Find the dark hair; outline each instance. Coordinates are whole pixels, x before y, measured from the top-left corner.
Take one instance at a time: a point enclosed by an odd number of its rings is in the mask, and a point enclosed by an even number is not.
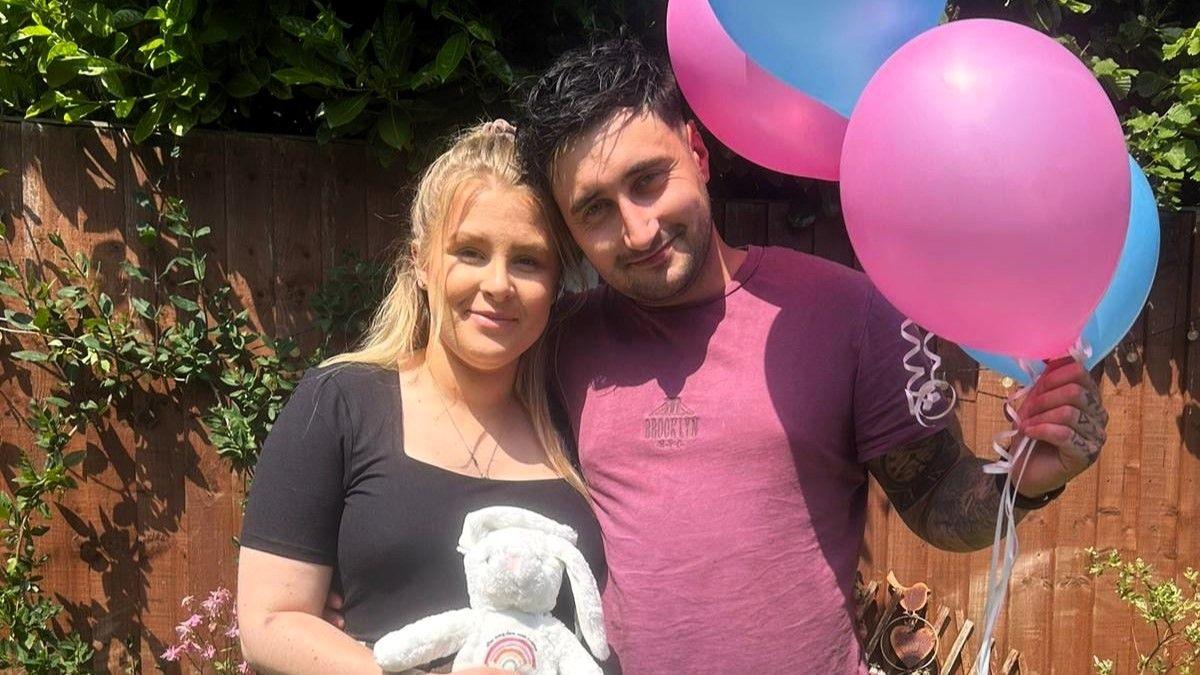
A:
[[[519,158],[530,180],[548,190],[550,186],[549,171],[555,156],[579,136],[622,110],[651,111],[668,124],[674,126],[684,122],[684,108],[675,78],[666,60],[652,54],[637,40],[629,37],[617,37],[565,52],[530,86],[524,102],[524,116],[518,125],[517,144]]]

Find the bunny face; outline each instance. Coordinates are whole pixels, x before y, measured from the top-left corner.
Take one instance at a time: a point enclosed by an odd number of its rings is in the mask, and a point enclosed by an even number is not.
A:
[[[554,608],[561,587],[564,565],[545,545],[543,535],[524,528],[512,527],[490,532],[464,556],[468,593],[473,607],[495,609],[514,609],[530,613],[546,613]]]

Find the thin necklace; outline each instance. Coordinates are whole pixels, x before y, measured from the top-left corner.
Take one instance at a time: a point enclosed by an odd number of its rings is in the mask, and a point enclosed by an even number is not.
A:
[[[486,467],[482,468],[477,460],[476,452],[466,440],[464,436],[449,410],[447,402],[431,372],[430,374],[432,387],[443,405],[443,410],[450,421],[469,457],[471,463],[481,478],[489,478],[490,469],[500,446],[498,438],[493,437],[494,445]]]

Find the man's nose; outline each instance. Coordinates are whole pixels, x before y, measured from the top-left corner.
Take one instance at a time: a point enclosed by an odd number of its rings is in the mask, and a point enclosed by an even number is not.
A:
[[[657,215],[652,208],[646,207],[627,199],[622,199],[620,208],[622,221],[624,245],[631,251],[649,251],[658,240],[660,227]]]

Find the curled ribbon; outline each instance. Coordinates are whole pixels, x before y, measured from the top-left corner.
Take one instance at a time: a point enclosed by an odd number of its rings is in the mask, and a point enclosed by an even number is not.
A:
[[[937,372],[941,365],[942,359],[930,349],[929,342],[935,336],[927,331],[922,339],[918,328],[915,335],[908,332],[909,327],[916,329],[916,324],[906,318],[900,328],[901,337],[914,346],[904,355],[903,366],[910,374],[906,386],[905,393],[910,413],[921,426],[929,427],[931,422],[945,417],[954,409],[957,394],[954,388],[946,381],[939,378]],[[930,363],[928,371],[913,360],[922,352]],[[945,408],[935,413],[929,412],[941,402]],[[917,382],[927,377],[926,381],[918,387]]]
[[[988,575],[987,596],[984,612],[984,623],[980,649],[973,672],[980,673],[990,672],[989,663],[995,626],[1005,599],[1019,549],[1018,539],[1016,533],[1015,504],[1017,489],[1026,466],[1021,460],[1036,442],[1022,435],[1017,441],[1015,449],[1010,452],[1011,440],[1018,436],[1017,429],[1020,423],[1017,403],[1030,392],[1031,386],[1020,388],[1007,397],[1004,406],[1007,415],[1012,421],[1012,428],[998,433],[993,437],[992,448],[1001,459],[984,466],[983,471],[989,474],[1007,474],[1000,500]],[[1091,347],[1079,338],[1070,350],[1070,355],[1078,363],[1085,364],[1092,353]],[[1037,374],[1029,361],[1018,359],[1018,363],[1031,382],[1036,382]],[[1012,472],[1019,464],[1021,468],[1015,479]]]

